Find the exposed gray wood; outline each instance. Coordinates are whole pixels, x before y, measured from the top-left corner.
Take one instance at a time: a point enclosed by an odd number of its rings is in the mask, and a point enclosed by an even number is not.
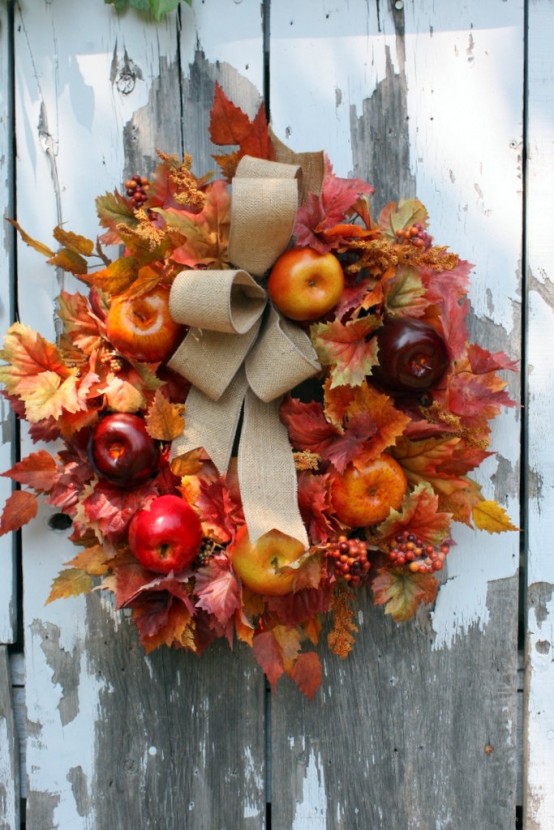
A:
[[[18,744],[15,723],[13,700],[10,678],[10,668],[6,646],[0,646],[0,830],[19,830],[19,763]]]
[[[448,650],[432,650],[433,634],[423,616],[418,624],[395,625],[372,606],[363,605],[358,643],[346,662],[324,656],[324,680],[320,696],[311,704],[294,697],[291,687],[278,689],[272,708],[272,828],[279,830],[370,828],[374,830],[427,830],[473,828],[492,830],[512,830],[515,820],[516,625],[489,625],[483,634],[476,626]],[[502,619],[505,609],[514,607],[518,584],[514,578],[489,584],[488,606],[492,619]]]

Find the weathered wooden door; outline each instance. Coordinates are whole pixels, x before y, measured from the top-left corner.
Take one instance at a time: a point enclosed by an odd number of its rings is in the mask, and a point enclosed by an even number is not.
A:
[[[511,379],[511,394],[528,405],[508,412],[495,423],[494,455],[479,472],[485,494],[500,501],[523,530],[523,558],[517,533],[489,536],[460,527],[435,608],[399,627],[368,603],[359,607],[360,637],[348,662],[324,656],[325,679],[316,700],[307,703],[285,680],[271,696],[248,650],[217,647],[201,658],[165,650],[144,656],[131,627],[99,594],[43,606],[51,580],[72,553],[66,534],[46,510],[22,534],[21,543],[3,540],[0,601],[0,827],[36,829],[99,828],[237,830],[241,828],[379,830],[507,830],[521,825],[522,804],[528,830],[554,827],[554,715],[553,708],[551,523],[553,491],[550,409],[553,253],[548,197],[553,185],[553,9],[550,0],[468,0],[464,3],[380,0],[194,0],[157,24],[131,10],[119,16],[100,0],[0,0],[0,199],[4,215],[15,216],[33,237],[49,242],[52,228],[60,222],[93,238],[97,232],[93,197],[120,184],[127,174],[151,171],[156,149],[192,152],[201,171],[211,168],[207,123],[216,79],[239,106],[251,113],[264,92],[275,132],[297,151],[326,149],[338,174],[361,176],[376,185],[376,203],[417,194],[428,207],[435,236],[476,264],[471,293],[474,335],[492,350],[502,349],[522,360],[523,399],[517,376]],[[51,338],[54,334],[53,298],[60,289],[55,272],[3,226],[0,321],[4,330],[15,315]],[[5,470],[20,438],[3,404],[1,462]],[[526,690],[523,708],[517,663],[527,624]]]

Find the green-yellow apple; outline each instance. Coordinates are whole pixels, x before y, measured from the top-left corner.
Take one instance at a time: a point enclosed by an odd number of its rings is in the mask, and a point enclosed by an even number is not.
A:
[[[291,591],[296,571],[285,567],[292,564],[304,554],[304,547],[301,542],[277,530],[272,530],[265,534],[255,543],[251,543],[246,526],[242,526],[238,532],[234,543],[228,550],[234,570],[247,588],[256,593],[272,596],[285,595]]]
[[[298,322],[312,322],[325,316],[337,305],[344,287],[344,275],[340,262],[333,253],[320,253],[309,247],[289,249],[278,258],[270,273],[267,286],[269,295],[274,305],[285,317]]]

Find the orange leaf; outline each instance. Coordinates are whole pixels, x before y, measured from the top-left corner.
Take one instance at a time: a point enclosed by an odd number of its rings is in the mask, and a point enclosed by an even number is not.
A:
[[[274,688],[278,680],[284,672],[283,657],[281,649],[276,640],[272,631],[268,631],[257,634],[254,638],[252,647],[255,658],[263,670],[272,688]]]
[[[7,219],[18,232],[25,243],[32,248],[46,257],[50,257],[54,255],[54,251],[47,246],[28,235],[21,227],[17,221],[11,219]]]
[[[85,549],[72,559],[64,564],[83,571],[92,576],[101,576],[108,572],[110,565],[110,560],[114,557],[110,557],[102,545],[94,545]]]
[[[290,674],[291,678],[303,694],[310,699],[313,699],[321,683],[322,677],[322,668],[320,660],[318,656],[315,652],[308,652],[300,655],[296,661]]]
[[[168,610],[166,623],[153,635],[149,636],[141,635],[140,640],[147,654],[162,645],[180,647],[193,652],[197,650],[194,634],[195,623],[188,609],[184,603],[175,601],[171,603]],[[135,609],[133,609],[133,619],[135,616]]]
[[[35,495],[26,491],[16,490],[7,499],[0,520],[0,535],[17,530],[36,516],[38,508],[38,501]]]
[[[147,412],[145,420],[147,431],[152,438],[156,440],[169,442],[173,440],[183,433],[184,429],[184,422],[182,414],[183,406],[171,403],[160,390],[157,390],[151,405]]]
[[[40,335],[27,326],[21,323],[14,323],[5,334],[3,347],[0,351],[0,359],[4,360],[8,365],[0,366],[0,380],[10,394],[20,395],[20,386],[30,378],[35,379],[40,373],[48,371],[53,373],[64,379],[73,375],[76,371],[66,366],[59,351],[55,345],[47,341]]]
[[[70,231],[66,231],[63,227],[57,226],[54,230],[53,235],[56,240],[65,247],[85,256],[92,256],[94,249],[94,242],[86,237],[76,234]]]
[[[87,275],[88,271],[88,265],[86,260],[81,255],[70,249],[63,248],[54,255],[48,259],[48,263],[60,268],[77,276]]]
[[[247,115],[237,106],[228,99],[219,83],[216,82],[209,127],[210,137],[213,143],[221,146],[240,145],[248,135],[251,128],[251,122]]]
[[[93,582],[90,576],[83,570],[76,568],[69,568],[61,571],[55,579],[53,580],[50,593],[45,603],[48,604],[57,599],[70,597],[90,592],[93,586]]]
[[[107,267],[96,272],[90,276],[90,281],[101,290],[113,295],[117,295],[126,291],[136,280],[138,271],[138,267],[136,259],[132,257],[122,257],[110,263]]]
[[[57,469],[56,462],[48,452],[44,450],[39,450],[38,452],[32,453],[17,463],[9,470],[1,474],[21,484],[31,486],[35,491],[42,492],[48,492],[54,484]]]
[[[288,674],[290,674],[297,659],[301,648],[300,637],[300,633],[297,629],[282,625],[277,625],[271,630],[280,648],[282,656],[284,669]]]
[[[176,457],[170,463],[172,473],[178,477],[195,476],[203,469],[205,462],[205,451],[201,448],[199,448]]]
[[[435,545],[440,544],[448,538],[450,532],[451,514],[438,511],[439,499],[428,483],[421,483],[410,493],[404,499],[400,511],[391,510],[389,516],[378,528],[381,541],[391,540],[398,534],[406,530],[419,537],[426,542]]]
[[[432,574],[426,574],[414,573],[396,568],[380,568],[372,584],[375,605],[385,605],[385,613],[390,614],[396,622],[402,622],[411,619],[415,614],[419,605],[423,603],[428,604],[434,601],[438,588],[438,582]]]
[[[473,507],[472,516],[477,528],[493,533],[518,530],[518,528],[512,524],[504,508],[494,501],[488,500],[483,500]]]
[[[345,659],[351,651],[355,641],[354,635],[358,632],[358,628],[354,621],[353,596],[352,592],[346,589],[337,586],[333,594],[332,599],[331,606],[334,616],[333,629],[329,632],[327,640],[328,644],[331,651],[342,659]]]

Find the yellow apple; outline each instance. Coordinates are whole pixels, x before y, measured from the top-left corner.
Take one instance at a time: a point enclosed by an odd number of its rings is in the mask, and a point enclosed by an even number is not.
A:
[[[344,275],[340,262],[333,253],[320,253],[309,247],[291,249],[282,254],[275,263],[270,273],[267,286],[269,295],[274,305],[285,317],[298,322],[310,322],[322,318],[336,306],[341,296],[344,286]]]
[[[234,570],[245,586],[255,593],[278,596],[291,592],[295,571],[285,567],[292,564],[304,554],[304,547],[301,542],[277,530],[272,530],[265,534],[254,544],[249,539],[247,528],[243,525],[238,532],[234,543],[228,550]]]

